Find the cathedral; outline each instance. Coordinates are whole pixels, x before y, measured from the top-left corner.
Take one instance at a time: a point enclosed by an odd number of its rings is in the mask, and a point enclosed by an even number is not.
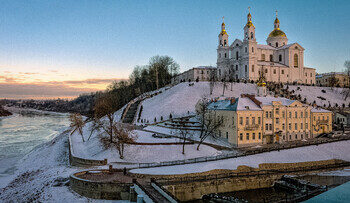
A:
[[[220,80],[241,79],[257,81],[262,74],[266,80],[266,81],[288,83],[310,84],[315,84],[315,68],[304,67],[304,48],[296,42],[288,44],[288,39],[285,33],[280,28],[280,22],[277,16],[277,11],[274,23],[274,28],[267,38],[267,44],[258,44],[255,37],[255,27],[253,23],[250,11],[247,16],[247,22],[244,28],[244,40],[237,39],[236,38],[230,46],[228,35],[225,29],[225,23],[223,22],[221,26],[221,31],[219,35],[217,54],[217,76]]]

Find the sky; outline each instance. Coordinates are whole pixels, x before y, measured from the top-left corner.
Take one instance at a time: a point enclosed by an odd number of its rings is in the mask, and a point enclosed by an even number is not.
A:
[[[297,0],[292,1],[282,0],[256,1],[238,0],[194,0],[190,1],[150,0],[134,1],[112,0],[77,0],[73,1],[57,0],[7,0],[0,0],[0,98],[73,98],[80,94],[105,89],[113,80],[127,79],[134,66],[147,64],[150,57],[157,55],[167,55],[173,57],[183,71],[195,66],[206,65],[216,65],[216,49],[223,15],[230,44],[237,38],[242,39],[248,8],[251,7],[252,20],[256,28],[256,36],[258,43],[266,44],[266,38],[273,29],[273,23],[277,9],[281,28],[286,34],[290,43],[297,42],[305,48],[304,57],[305,66],[315,68],[317,72],[341,71],[345,60],[350,60],[350,1],[346,0],[309,1]]]

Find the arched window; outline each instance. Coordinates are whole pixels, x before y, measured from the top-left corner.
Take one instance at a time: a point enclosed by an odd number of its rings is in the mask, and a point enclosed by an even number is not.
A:
[[[254,53],[254,47],[252,47],[252,53]]]
[[[227,43],[226,39],[225,41],[224,39],[224,45],[228,44]]]
[[[226,59],[227,57],[227,53],[226,52],[224,56],[225,56]]]
[[[222,40],[220,40],[220,44],[222,47]]]
[[[262,54],[261,56],[261,60],[264,61],[265,61],[265,54]]]
[[[238,65],[236,65],[236,71],[238,71]]]
[[[296,54],[294,54],[294,67],[298,67],[298,55]]]
[[[270,55],[270,62],[273,62],[273,55]]]
[[[254,39],[254,35],[252,31],[251,34],[251,39]]]
[[[279,55],[279,60],[281,63],[282,59],[282,55]]]
[[[247,47],[245,47],[245,51],[247,54]]]
[[[236,60],[238,60],[239,54],[238,50],[237,52],[236,50]]]
[[[278,42],[276,42],[276,47],[278,47]]]

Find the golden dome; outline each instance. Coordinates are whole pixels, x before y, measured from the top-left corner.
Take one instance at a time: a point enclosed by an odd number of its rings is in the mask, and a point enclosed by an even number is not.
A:
[[[277,16],[274,22],[275,24],[280,23],[279,18],[278,20]]]
[[[249,29],[251,26],[254,26],[252,22],[253,21],[248,21],[246,25]]]
[[[257,83],[257,86],[260,87],[265,87],[266,86],[265,77],[262,75],[261,74]]]
[[[224,34],[228,35],[227,34],[226,30],[222,30],[220,34],[222,35],[226,35]]]
[[[278,28],[276,29],[274,29],[269,35],[269,37],[286,37],[286,35],[283,31]]]

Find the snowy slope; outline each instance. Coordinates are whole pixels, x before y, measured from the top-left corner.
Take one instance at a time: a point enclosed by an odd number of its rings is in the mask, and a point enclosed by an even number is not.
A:
[[[298,85],[300,86],[295,86],[289,85],[289,91],[295,90],[295,95],[301,95],[302,99],[306,98],[308,103],[313,103],[315,100],[317,105],[323,107],[325,104],[327,108],[330,102],[333,108],[336,103],[340,106],[342,106],[343,102],[347,107],[349,105],[350,101],[350,97],[345,100],[345,98],[343,94],[342,95],[343,89],[343,88],[320,87],[316,86],[304,86]],[[317,98],[319,96],[324,98],[327,100],[324,100]],[[326,93],[323,93],[322,90],[326,90]],[[300,90],[297,90],[298,87],[300,87]]]
[[[264,163],[291,163],[311,161],[315,161],[333,159],[341,159],[346,161],[350,161],[350,155],[349,151],[350,141],[343,141],[339,142],[335,142],[326,144],[322,144],[317,146],[311,146],[295,148],[291,149],[258,154],[242,157],[223,160],[200,163],[182,165],[172,166],[154,168],[136,169],[130,171],[134,173],[151,174],[181,174],[203,172],[212,170],[217,169],[236,169],[240,165],[246,165],[252,167],[258,167],[259,164]]]
[[[198,101],[204,96],[211,98],[223,96],[223,83],[216,83],[212,96],[210,92],[209,82],[195,82],[193,86],[189,86],[189,82],[184,82],[186,83],[181,83],[165,91],[158,95],[151,98],[147,99],[142,102],[143,110],[141,115],[141,119],[147,120],[151,123],[154,122],[155,116],[159,122],[162,115],[164,119],[168,119],[171,112],[173,117],[178,117],[188,115],[188,112],[193,115],[195,112],[195,106]],[[239,97],[242,93],[249,94],[256,94],[257,90],[255,84],[234,83],[231,91],[231,83],[226,83],[227,85],[224,96],[227,97]]]

